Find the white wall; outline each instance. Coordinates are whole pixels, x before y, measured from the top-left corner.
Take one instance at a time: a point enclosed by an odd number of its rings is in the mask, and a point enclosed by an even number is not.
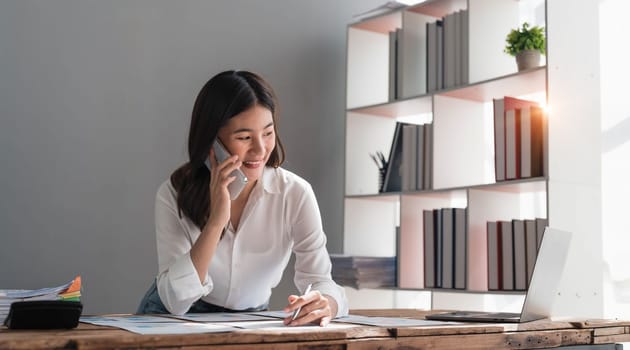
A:
[[[156,0],[107,1],[83,0],[8,0],[0,2],[0,194],[0,288],[37,288],[61,284],[78,274],[83,276],[85,313],[133,312],[157,269],[153,223],[153,201],[156,188],[186,157],[186,137],[193,101],[206,79],[224,69],[251,69],[264,75],[276,89],[281,103],[280,133],[289,152],[285,167],[310,180],[318,197],[331,252],[340,252],[342,241],[342,195],[346,25],[353,20],[352,15],[377,6],[382,0],[272,0],[178,1]],[[294,290],[291,271],[272,298],[272,307],[283,307],[287,294]]]
[[[630,67],[627,63],[627,59],[630,55],[630,47],[618,44],[626,41],[630,33],[630,24],[627,20],[627,15],[630,11],[630,3],[626,0],[601,0],[599,8],[600,67],[601,77],[600,89],[601,97],[601,153],[602,175],[602,230],[605,234],[603,238],[604,278],[604,316],[609,317],[630,318],[630,270],[628,266],[628,250],[630,246],[630,238],[627,219],[630,195],[630,133],[630,112],[627,107],[628,90],[627,85],[630,80]]]

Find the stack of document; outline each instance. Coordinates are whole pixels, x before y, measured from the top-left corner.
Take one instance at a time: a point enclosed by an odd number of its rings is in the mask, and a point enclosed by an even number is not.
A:
[[[10,289],[0,289],[0,321],[4,322],[9,312],[10,306],[13,302],[21,301],[44,300],[55,300],[80,301],[81,291],[81,277],[78,276],[69,282],[61,286],[45,288],[34,290]]]
[[[396,286],[396,257],[378,257],[352,256],[331,254],[332,268],[332,277],[338,284],[351,287],[358,289],[363,288],[388,288]]]

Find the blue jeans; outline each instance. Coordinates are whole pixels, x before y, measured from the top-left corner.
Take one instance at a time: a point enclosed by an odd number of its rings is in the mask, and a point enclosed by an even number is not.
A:
[[[142,299],[138,308],[135,314],[168,314],[170,313],[163,304],[159,296],[157,289],[156,281],[154,280],[152,284]],[[268,309],[268,304],[242,310],[238,310],[228,309],[223,307],[208,303],[200,299],[193,303],[189,310],[186,312],[191,313],[206,313],[229,312],[247,312],[264,311]]]

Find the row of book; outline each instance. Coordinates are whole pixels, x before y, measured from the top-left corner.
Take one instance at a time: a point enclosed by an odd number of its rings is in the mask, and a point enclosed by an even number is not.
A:
[[[416,13],[407,17],[403,20],[405,26],[389,32],[389,100],[392,101],[468,83],[469,79],[469,49],[468,10],[460,10],[440,18]]]
[[[527,290],[533,271],[544,230],[548,223],[548,219],[540,218],[534,219],[516,219],[509,221],[495,221],[487,222],[488,281],[488,290]]]
[[[4,322],[9,312],[11,304],[18,301],[52,300],[80,301],[81,293],[81,277],[77,275],[74,279],[63,285],[55,287],[43,288],[34,290],[16,289],[0,289],[0,322]]]
[[[426,288],[465,289],[467,284],[467,229],[466,214],[467,208],[441,208],[423,211],[424,270],[424,284]]]
[[[334,281],[341,285],[352,287],[356,289],[365,288],[391,288],[396,287],[397,283],[396,278],[397,274],[396,265],[396,257],[380,257],[352,256],[335,254],[331,254],[332,270],[331,274]]]
[[[423,124],[421,125],[398,122],[396,125],[393,139],[383,183],[380,191],[385,192],[408,191],[415,190],[430,189],[432,185],[432,154],[431,150],[432,144],[432,124]]]
[[[544,156],[546,121],[543,108],[536,102],[507,96],[493,100],[494,118],[495,162],[495,175],[496,181],[510,180],[542,176],[544,175]]]
[[[529,285],[545,228],[548,224],[548,220],[544,218],[487,221],[487,241],[488,291],[526,291]],[[467,289],[467,248],[468,242],[466,208],[439,208],[431,210],[423,210],[423,240],[424,288]],[[332,268],[332,277],[338,284],[355,288],[388,288],[397,286],[397,257],[378,257],[354,256],[331,254]]]
[[[461,10],[445,16],[440,20],[426,24],[427,80],[427,92],[429,92],[469,83],[469,58],[468,49],[469,45],[468,24],[468,10]]]

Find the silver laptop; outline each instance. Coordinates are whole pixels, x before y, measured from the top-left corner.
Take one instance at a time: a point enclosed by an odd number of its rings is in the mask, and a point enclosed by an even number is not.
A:
[[[518,323],[532,321],[549,317],[559,282],[565,265],[571,238],[571,233],[546,227],[535,264],[530,283],[523,305],[521,313],[493,312],[467,311],[459,311],[427,315],[426,319],[436,320],[457,321],[492,322],[509,323]]]

